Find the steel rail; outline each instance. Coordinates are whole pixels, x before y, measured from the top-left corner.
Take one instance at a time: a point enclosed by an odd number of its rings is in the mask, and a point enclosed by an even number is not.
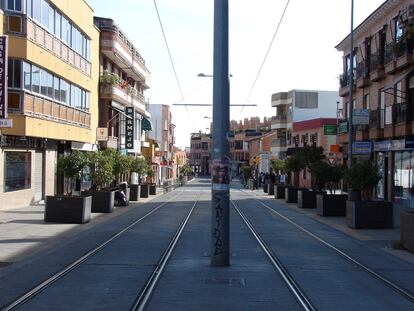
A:
[[[295,298],[303,309],[307,311],[312,311],[316,309],[312,304],[304,292],[297,283],[280,261],[273,253],[271,249],[257,231],[246,216],[244,214],[237,206],[235,202],[231,200],[232,205],[240,216],[255,238],[264,252],[278,272],[289,289],[293,294]]]
[[[369,274],[373,276],[387,285],[405,298],[414,303],[414,294],[398,285],[393,282],[384,276],[375,271],[362,263],[353,257],[344,252],[325,240],[313,233],[308,230],[272,208],[246,192],[247,191],[242,190],[238,190],[251,197],[270,211],[291,224],[297,228],[318,241],[327,247],[343,257],[357,266]]]
[[[30,300],[40,293],[49,286],[79,266],[84,262],[94,255],[100,251],[107,245],[116,239],[124,233],[143,220],[177,197],[184,192],[182,191],[177,194],[168,200],[162,203],[155,208],[120,231],[96,247],[89,251],[81,257],[76,260],[61,270],[45,280],[18,298],[5,306],[1,307],[1,311],[8,311],[13,310],[23,305]]]
[[[144,310],[151,297],[158,282],[170,258],[175,247],[178,242],[185,227],[194,210],[194,209],[197,204],[196,200],[192,207],[189,211],[177,230],[157,264],[142,290],[140,291],[139,295],[129,310],[136,310],[140,311]]]

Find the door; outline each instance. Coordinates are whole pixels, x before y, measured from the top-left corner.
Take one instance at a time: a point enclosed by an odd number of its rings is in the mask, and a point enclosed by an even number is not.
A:
[[[35,151],[34,168],[34,201],[37,202],[41,201],[43,198],[43,179],[44,181],[43,174],[43,152],[41,151]]]

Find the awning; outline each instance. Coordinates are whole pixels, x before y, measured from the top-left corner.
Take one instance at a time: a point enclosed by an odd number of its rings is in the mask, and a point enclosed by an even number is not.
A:
[[[152,131],[153,129],[151,121],[147,118],[148,117],[143,116],[141,125],[142,129],[142,131]]]

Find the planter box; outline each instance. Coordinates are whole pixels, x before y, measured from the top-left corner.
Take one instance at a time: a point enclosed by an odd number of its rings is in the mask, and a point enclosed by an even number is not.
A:
[[[263,189],[264,193],[268,193],[268,184],[266,183],[264,184],[263,185]]]
[[[346,202],[348,198],[348,194],[317,194],[317,200],[316,198],[317,206],[317,214],[320,216],[346,216]]]
[[[297,203],[298,197],[298,188],[296,187],[289,186],[285,187],[285,201],[288,203]]]
[[[140,198],[148,198],[149,196],[149,185],[147,184],[141,184]]]
[[[91,196],[78,196],[74,197],[64,196],[46,196],[45,204],[44,219],[45,222],[71,223],[76,224],[81,224],[86,223],[90,221],[91,208],[91,204],[92,200]]]
[[[307,189],[299,189],[297,192],[297,204],[299,208],[316,208],[316,192],[314,191],[310,191]]]
[[[347,225],[352,228],[359,229],[378,229],[393,228],[393,207],[391,202],[385,201],[349,201],[349,199],[346,203],[346,211]]]
[[[275,199],[285,199],[285,186],[283,185],[275,185],[274,188],[274,195]]]
[[[140,197],[140,192],[141,190],[140,185],[136,184],[132,185],[130,185],[130,201],[138,201]]]
[[[414,211],[401,211],[400,216],[400,236],[401,242],[406,249],[412,251],[410,252],[414,252]]]
[[[149,183],[149,194],[152,195],[156,195],[156,185],[155,183],[151,183],[150,185]]]
[[[268,195],[273,195],[275,194],[274,183],[269,183],[268,188]]]
[[[97,190],[89,190],[87,191],[82,191],[82,195],[87,195],[92,196],[92,201],[91,212],[94,213],[112,213],[114,209],[114,203],[115,191]]]

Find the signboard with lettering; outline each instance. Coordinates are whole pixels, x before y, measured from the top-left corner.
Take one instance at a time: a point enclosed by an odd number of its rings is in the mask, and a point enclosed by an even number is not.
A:
[[[126,107],[125,110],[126,119],[125,122],[125,149],[134,149],[134,116],[135,114],[134,107]]]
[[[347,133],[348,131],[348,122],[347,121],[339,123],[338,131],[340,134],[343,133]]]
[[[0,36],[0,120],[3,119],[3,120],[7,118],[7,74],[8,70],[7,68],[8,60],[7,48],[8,42],[8,37],[6,36]]]
[[[358,142],[353,142],[352,151],[353,154],[370,154],[372,151],[372,142],[370,141],[356,141]]]
[[[353,116],[352,124],[355,125],[368,125],[369,123],[369,110],[367,109],[354,109],[353,112],[352,116]]]
[[[98,141],[107,141],[108,139],[108,128],[97,128],[96,139]]]
[[[337,127],[336,125],[326,124],[323,126],[324,134],[325,135],[336,135],[337,133]]]

